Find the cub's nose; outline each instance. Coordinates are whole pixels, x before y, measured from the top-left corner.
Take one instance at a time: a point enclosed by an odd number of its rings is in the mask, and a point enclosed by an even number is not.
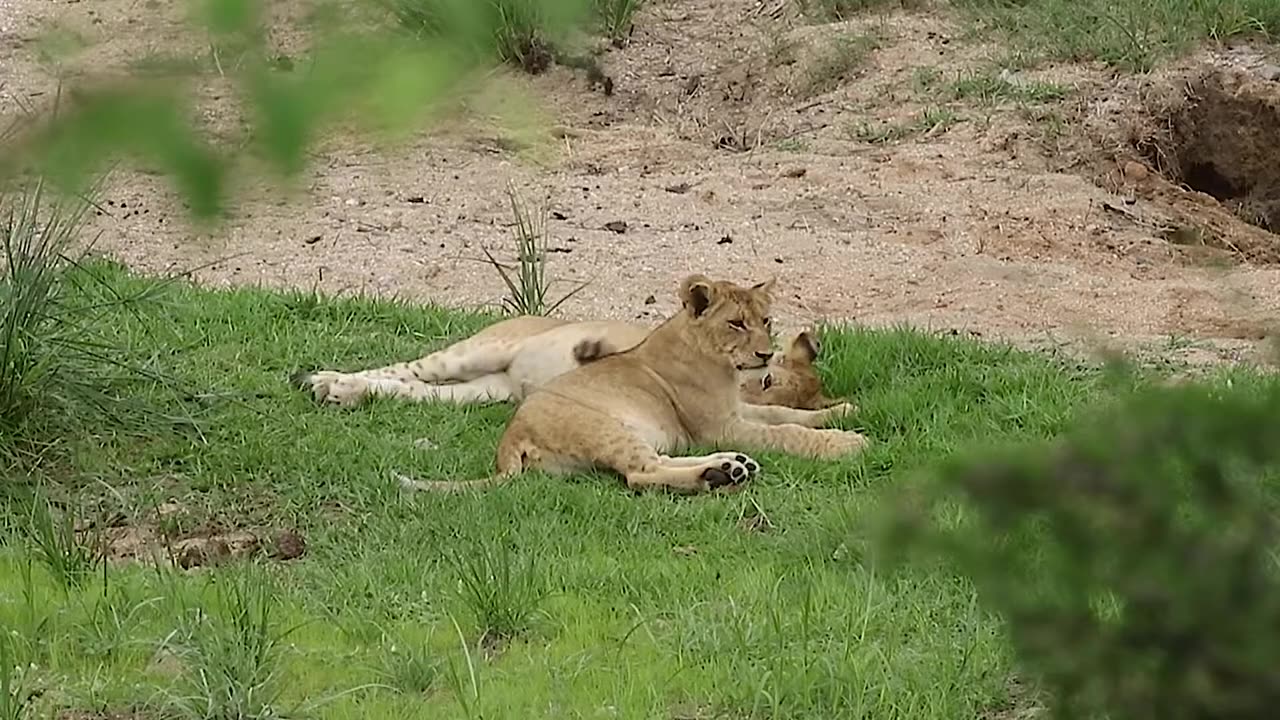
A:
[[[774,354],[773,352],[754,352],[755,356],[764,362],[768,362]]]

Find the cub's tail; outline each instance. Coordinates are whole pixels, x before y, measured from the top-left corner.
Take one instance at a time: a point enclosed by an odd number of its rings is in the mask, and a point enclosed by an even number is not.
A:
[[[468,480],[444,481],[426,481],[418,480],[396,473],[394,477],[403,489],[418,491],[451,492],[484,489],[505,484],[524,471],[530,462],[533,448],[531,444],[523,441],[515,441],[505,435],[498,448],[497,473],[487,478]]]

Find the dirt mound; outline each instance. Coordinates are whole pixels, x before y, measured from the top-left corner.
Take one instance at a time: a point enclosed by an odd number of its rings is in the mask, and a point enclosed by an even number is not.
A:
[[[1095,128],[1094,138],[1106,155],[1100,184],[1118,193],[1151,201],[1157,235],[1184,250],[1184,257],[1202,261],[1206,255],[1196,249],[1218,250],[1235,259],[1266,265],[1280,263],[1280,85],[1226,57],[1206,53],[1151,79],[1136,79],[1119,83],[1105,100],[1089,109],[1087,123]]]
[[[1280,83],[1257,81],[1245,75],[1217,71],[1187,86],[1187,103],[1169,112],[1167,137],[1157,138],[1147,147],[1148,159],[1168,178],[1216,198],[1245,221],[1274,233],[1280,232]]]

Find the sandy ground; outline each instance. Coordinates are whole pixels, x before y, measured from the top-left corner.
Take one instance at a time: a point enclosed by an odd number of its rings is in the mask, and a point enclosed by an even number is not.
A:
[[[1050,67],[1015,80],[1049,79],[1072,90],[1065,100],[1036,106],[948,99],[943,88],[961,72],[989,68],[1002,51],[962,37],[961,26],[943,14],[875,16],[838,26],[812,26],[771,4],[742,0],[653,0],[638,16],[630,44],[601,58],[617,87],[608,97],[564,67],[534,78],[510,76],[443,128],[384,151],[343,136],[317,149],[300,195],[290,197],[247,182],[227,224],[211,235],[192,228],[161,178],[122,170],[112,181],[97,247],[146,272],[173,272],[215,262],[196,275],[210,285],[249,284],[393,295],[465,307],[499,302],[505,288],[483,260],[481,245],[510,258],[508,181],[530,202],[547,204],[555,293],[591,281],[561,309],[566,316],[658,319],[675,308],[673,289],[681,276],[694,270],[748,281],[776,275],[785,290],[777,316],[787,325],[837,319],[873,324],[910,323],[1026,342],[1070,343],[1088,337],[1161,348],[1195,361],[1256,357],[1280,302],[1280,268],[1268,257],[1187,247],[1167,241],[1169,226],[1203,214],[1223,248],[1278,240],[1235,219],[1210,200],[1157,177],[1124,136],[1144,121],[1146,90],[1178,87],[1185,74],[1224,64],[1246,74],[1253,65],[1238,53],[1203,53],[1158,77],[1117,77],[1097,67]],[[41,39],[50,27],[71,28],[81,46],[61,67],[71,75],[125,67],[155,53],[173,52],[209,65],[207,46],[183,34],[181,3],[150,0],[0,0],[0,86],[6,103],[39,104],[55,87],[55,66],[40,61]],[[868,129],[906,123],[940,107],[955,121],[887,143],[870,142]],[[200,108],[214,129],[238,126],[216,75],[202,90]],[[875,37],[864,58],[828,78],[833,37]],[[298,41],[282,30],[273,37],[287,52]],[[543,118],[545,125],[512,124],[515,116]],[[303,11],[277,11],[285,21]]]

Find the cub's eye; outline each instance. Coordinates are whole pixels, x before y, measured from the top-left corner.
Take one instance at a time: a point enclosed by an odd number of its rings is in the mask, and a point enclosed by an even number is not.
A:
[[[771,374],[765,374],[761,380],[761,386],[762,390],[768,390],[773,384],[773,379]]]
[[[729,325],[734,328],[740,330],[746,330],[746,326],[744,322],[739,320],[729,320]]]
[[[763,319],[763,322],[766,327],[770,327],[771,325],[771,318],[767,317]]]

